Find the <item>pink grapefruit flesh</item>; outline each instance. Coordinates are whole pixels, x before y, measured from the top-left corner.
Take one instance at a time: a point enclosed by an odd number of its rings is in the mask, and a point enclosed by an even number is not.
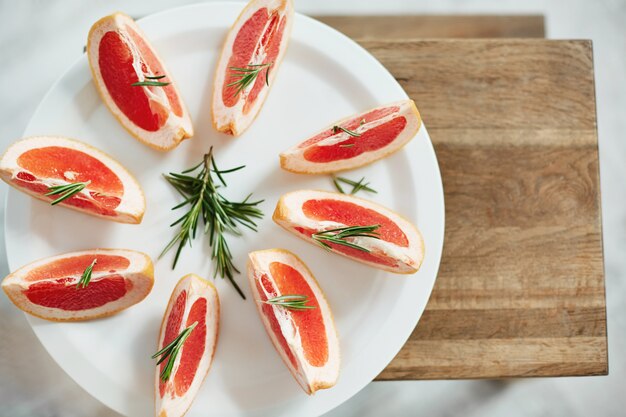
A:
[[[79,192],[62,201],[60,205],[102,218],[123,223],[140,223],[145,209],[145,200],[140,186],[126,169],[106,154],[82,142],[60,137],[31,137],[16,142],[10,146],[0,160],[0,177],[10,185],[36,198],[50,203],[61,195],[46,195],[52,187],[84,182],[85,187]]]
[[[293,7],[290,0],[251,0],[243,10],[231,29],[226,39],[216,71],[212,111],[213,124],[217,130],[236,136],[242,133],[252,122],[260,110],[271,86],[287,46],[293,18]],[[237,73],[242,69],[253,69],[256,65],[261,67],[255,79],[244,89],[240,92],[236,83],[240,78]]]
[[[206,323],[207,303],[205,299],[197,299],[192,306],[186,321],[185,327],[191,326],[194,323],[198,323],[196,327],[185,343],[181,352],[181,357],[178,370],[175,376],[176,395],[181,396],[188,390],[195,377],[197,369],[205,349],[206,339]]]
[[[45,178],[71,182],[83,182],[90,181],[89,189],[89,196],[78,194],[66,200],[65,204],[93,211],[105,216],[115,216],[115,209],[120,203],[124,193],[123,185],[118,176],[99,160],[88,154],[74,149],[57,146],[38,148],[27,151],[18,157],[17,164],[25,170],[18,172],[14,181],[21,186],[41,194],[48,193],[48,187],[37,180],[39,178]],[[52,196],[47,196],[52,201],[58,197]]]
[[[293,254],[281,248],[249,253],[248,275],[262,321],[272,342],[295,378],[307,393],[312,394],[317,390],[333,386],[337,378],[339,367],[339,347],[330,309],[319,286],[306,266]],[[307,297],[307,305],[314,308],[302,310],[292,310],[286,307],[267,304],[268,300],[282,295],[301,295]]]
[[[195,323],[195,326],[185,341],[180,350],[169,377],[165,382],[161,378],[161,373],[166,365],[166,360],[156,367],[155,378],[156,415],[160,417],[171,416],[182,416],[187,412],[209,370],[217,343],[219,324],[219,301],[216,289],[211,283],[195,275],[191,274],[182,278],[174,288],[164,315],[158,342],[158,350],[172,342],[182,331]]]
[[[177,297],[167,319],[163,341],[161,347],[169,344],[177,337],[180,331],[186,304],[186,298],[187,292],[186,290],[182,290]],[[165,392],[166,383],[159,379],[159,388],[160,396],[163,397]],[[166,365],[165,361],[159,365],[159,373],[162,372]]]
[[[376,211],[348,201],[333,199],[311,199],[304,202],[302,206],[303,212],[308,218],[319,221],[328,221],[355,226],[363,226],[375,224],[380,226],[376,231],[380,236],[381,239],[403,247],[407,247],[409,243],[405,234],[398,225],[386,216]]]
[[[345,240],[358,246],[364,250],[332,242],[327,242],[331,251],[374,267],[396,273],[409,274],[417,272],[424,257],[424,244],[420,233],[417,228],[397,213],[372,202],[349,195],[329,192],[309,190],[301,190],[286,194],[280,198],[273,215],[273,220],[282,227],[300,237],[320,247],[320,243],[313,238],[314,234],[332,229],[357,226],[379,226],[375,231],[380,239],[365,237],[350,237]]]
[[[173,79],[142,32],[131,18],[121,13],[116,13],[99,20],[93,25],[89,34],[87,50],[90,65],[96,86],[104,102],[119,121],[133,136],[150,146],[159,150],[168,150],[178,145],[180,141],[193,135],[190,117],[181,99]],[[164,83],[160,85],[132,85],[139,82],[149,82]]]
[[[280,154],[280,162],[283,169],[298,173],[314,174],[335,172],[359,167],[371,163],[387,156],[399,150],[414,137],[421,125],[419,114],[412,100],[407,100],[375,108],[342,120],[331,125],[312,137]]]
[[[135,251],[107,249],[98,249],[89,251],[71,253],[41,260],[25,266],[6,277],[2,284],[4,290],[18,307],[27,312],[42,318],[57,321],[69,321],[84,320],[111,315],[141,301],[151,290],[153,283],[153,269],[151,260],[145,255]],[[77,288],[77,285],[87,267],[95,260],[90,280],[86,287]]]
[[[99,53],[99,64],[103,80],[114,102],[127,117],[140,128],[153,132],[158,130],[166,121],[168,114],[165,108],[150,100],[142,89],[132,86],[133,83],[139,82],[139,78],[133,66],[133,57],[129,47],[117,32],[110,31],[105,34],[100,42]]]

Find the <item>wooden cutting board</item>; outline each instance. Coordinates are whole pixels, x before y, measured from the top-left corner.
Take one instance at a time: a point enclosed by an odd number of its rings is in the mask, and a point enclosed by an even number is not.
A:
[[[598,375],[608,373],[598,153],[592,45],[590,41],[527,39],[457,40],[410,40],[417,21],[425,17],[323,17],[319,18],[348,33],[383,63],[417,104],[434,144],[442,174],[446,209],[446,225],[444,249],[439,273],[429,304],[413,334],[399,354],[379,376],[378,380],[480,378],[528,376]],[[531,25],[530,37],[544,34]],[[480,33],[486,23],[478,30],[462,29],[465,34]],[[440,28],[437,36],[446,38],[446,32]],[[489,27],[511,28],[493,23]],[[403,39],[385,37],[385,32]]]

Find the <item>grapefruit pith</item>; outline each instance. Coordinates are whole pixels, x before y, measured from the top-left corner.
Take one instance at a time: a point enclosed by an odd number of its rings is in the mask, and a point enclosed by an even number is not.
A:
[[[80,191],[61,201],[60,205],[102,218],[124,223],[140,223],[145,210],[145,200],[139,184],[125,168],[106,154],[91,146],[75,140],[59,137],[38,136],[20,140],[11,145],[0,159],[0,178],[15,188],[41,200],[52,202],[61,195],[47,195],[53,187],[60,187],[72,184],[85,185]]]
[[[291,0],[251,0],[243,10],[231,28],[226,38],[216,70],[212,104],[212,122],[217,130],[237,137],[246,130],[259,112],[273,83],[286,50],[290,35],[294,12]]]
[[[173,341],[187,328],[194,326],[175,359],[171,372],[165,381],[161,375],[168,361],[164,361],[157,365],[155,375],[155,388],[156,416],[161,417],[179,417],[186,413],[194,399],[211,366],[218,338],[220,307],[217,290],[211,283],[193,274],[189,274],[180,279],[172,293],[162,321],[158,342],[158,351]]]
[[[285,194],[279,199],[272,218],[277,224],[301,238],[341,255],[377,268],[400,274],[411,274],[418,271],[424,256],[424,244],[421,234],[415,226],[395,212],[377,204],[354,196],[330,192],[310,190],[301,190]],[[319,239],[320,235],[332,236],[336,234],[335,230],[349,228],[375,226],[373,232],[377,238],[365,236],[346,237],[343,241],[348,244],[341,244],[329,239]]]
[[[329,388],[335,385],[338,377],[340,365],[339,343],[330,308],[321,289],[310,270],[295,254],[283,249],[270,249],[249,253],[248,274],[250,285],[261,319],[274,346],[294,377],[307,394],[314,394],[317,390]],[[307,309],[294,309],[276,304],[267,304],[278,297],[300,295],[306,302]]]
[[[366,165],[385,157],[399,150],[415,136],[421,125],[421,120],[413,100],[405,100],[374,108],[362,113],[350,116],[334,123],[312,137],[280,154],[280,163],[282,168],[295,173],[312,174],[329,173],[352,169]]]
[[[78,321],[110,316],[143,300],[151,291],[153,284],[153,263],[147,255],[137,251],[116,249],[95,249],[85,251],[68,253],[32,262],[7,276],[2,282],[2,288],[17,307],[30,314],[50,321]],[[84,285],[79,285],[86,271],[91,266],[89,281]]]
[[[140,141],[158,150],[168,150],[177,146],[183,139],[190,138],[193,134],[192,122],[174,81],[141,30],[130,16],[118,12],[97,21],[92,27],[88,35],[87,51],[89,62],[95,85],[104,103],[127,131]]]

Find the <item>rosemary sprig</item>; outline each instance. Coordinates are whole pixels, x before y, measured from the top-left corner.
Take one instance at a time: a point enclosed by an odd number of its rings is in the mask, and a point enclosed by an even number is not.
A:
[[[80,289],[85,288],[89,285],[91,279],[93,267],[97,264],[97,258],[94,258],[92,262],[84,271],[79,281],[76,286],[76,289]]]
[[[53,200],[50,204],[54,206],[63,201],[73,196],[83,190],[91,181],[85,182],[79,182],[56,186],[49,187],[49,191],[44,195],[48,196],[55,195],[60,195],[57,199]]]
[[[370,183],[365,181],[365,177],[363,177],[357,182],[344,177],[334,176],[332,176],[333,183],[338,191],[343,194],[347,194],[343,188],[341,187],[340,182],[352,186],[352,190],[348,194],[353,195],[362,190],[371,193],[377,193],[377,191],[370,187]]]
[[[161,252],[159,259],[163,256],[173,247],[178,244],[172,267],[175,268],[182,250],[188,242],[191,247],[191,240],[196,237],[196,232],[200,218],[204,224],[204,233],[209,235],[209,243],[212,248],[211,258],[215,261],[214,277],[218,275],[229,280],[244,300],[246,298],[234,279],[234,273],[240,273],[232,260],[232,255],[225,237],[226,232],[236,235],[242,235],[239,226],[244,226],[256,232],[256,224],[255,219],[262,218],[263,214],[257,206],[264,200],[250,201],[251,193],[242,202],[233,202],[227,199],[219,193],[219,187],[227,187],[223,175],[243,169],[245,165],[225,170],[218,169],[213,156],[212,146],[201,163],[181,173],[171,173],[163,177],[183,196],[184,201],[173,207],[172,211],[190,205],[189,211],[169,226],[179,225],[180,230]],[[212,174],[216,176],[220,184],[215,184]],[[191,174],[199,170],[197,174]]]
[[[350,130],[341,126],[336,125],[331,129],[333,129],[333,133],[337,133],[340,131],[342,131],[353,137],[360,137],[361,135],[360,133]]]
[[[332,229],[318,232],[311,235],[312,239],[322,246],[324,248],[328,250],[332,249],[329,243],[341,245],[369,253],[370,250],[362,246],[356,244],[346,238],[365,237],[376,239],[380,239],[379,234],[375,232],[381,225],[369,225],[367,226],[351,226]]]
[[[262,302],[266,304],[282,306],[288,309],[297,310],[315,309],[317,307],[312,305],[307,305],[308,300],[308,296],[304,295],[295,295],[292,294],[288,295],[284,295],[272,298]]]
[[[154,354],[151,358],[154,359],[161,356],[157,362],[157,366],[167,359],[167,362],[160,375],[161,381],[166,382],[170,376],[177,356],[183,345],[197,324],[195,321],[193,324],[186,328],[171,342],[166,346]]]
[[[250,64],[245,67],[229,67],[229,69],[233,71],[231,76],[238,79],[228,84],[227,87],[232,86],[237,86],[234,96],[236,96],[254,82],[262,70],[266,68],[265,79],[266,85],[269,86],[269,77],[270,67],[274,64],[272,62],[261,64]]]

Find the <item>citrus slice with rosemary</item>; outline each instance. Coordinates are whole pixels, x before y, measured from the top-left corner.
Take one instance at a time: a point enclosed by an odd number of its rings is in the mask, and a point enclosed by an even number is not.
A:
[[[385,157],[399,150],[415,136],[421,125],[421,119],[413,100],[405,100],[374,108],[362,113],[345,118],[332,124],[320,132],[296,146],[280,154],[280,163],[282,168],[295,173],[312,174],[329,173],[352,169],[369,164]]]
[[[418,271],[424,256],[424,243],[420,232],[415,226],[394,211],[372,202],[349,195],[323,191],[301,190],[284,194],[279,200],[273,215],[273,220],[282,227],[300,237],[322,248],[377,268],[400,274],[411,274]]]
[[[29,314],[51,321],[79,321],[109,316],[119,312],[143,300],[150,292],[153,286],[153,263],[147,255],[137,251],[116,249],[95,249],[85,251],[68,253],[36,261],[24,266],[7,276],[2,282],[2,288],[17,307]]]
[[[246,130],[259,112],[273,83],[286,50],[290,35],[294,12],[291,0],[252,0],[242,11],[227,35],[216,70],[212,104],[212,122],[217,130],[237,137]]]
[[[211,283],[193,274],[189,274],[180,279],[172,293],[162,321],[157,350],[153,357],[157,362],[155,376],[156,415],[161,417],[168,416],[182,416],[187,412],[208,372],[212,362],[218,338],[220,307],[217,290]]]
[[[141,30],[129,16],[118,12],[97,21],[92,27],[88,35],[87,54],[95,85],[104,103],[127,131],[140,141],[158,150],[168,150],[177,146],[184,139],[189,138],[194,134],[191,119],[181,98],[174,81]]]
[[[248,272],[251,290],[264,326],[275,348],[294,377],[307,394],[313,394],[318,390],[333,387],[337,381],[340,367],[339,343],[331,311],[323,292],[310,270],[295,254],[283,249],[268,249],[249,253]]]
[[[140,223],[145,210],[145,200],[139,184],[125,168],[109,156],[97,149],[78,141],[61,137],[38,136],[20,140],[11,145],[0,159],[0,178],[12,186],[38,199],[84,212],[102,218],[124,223]]]

